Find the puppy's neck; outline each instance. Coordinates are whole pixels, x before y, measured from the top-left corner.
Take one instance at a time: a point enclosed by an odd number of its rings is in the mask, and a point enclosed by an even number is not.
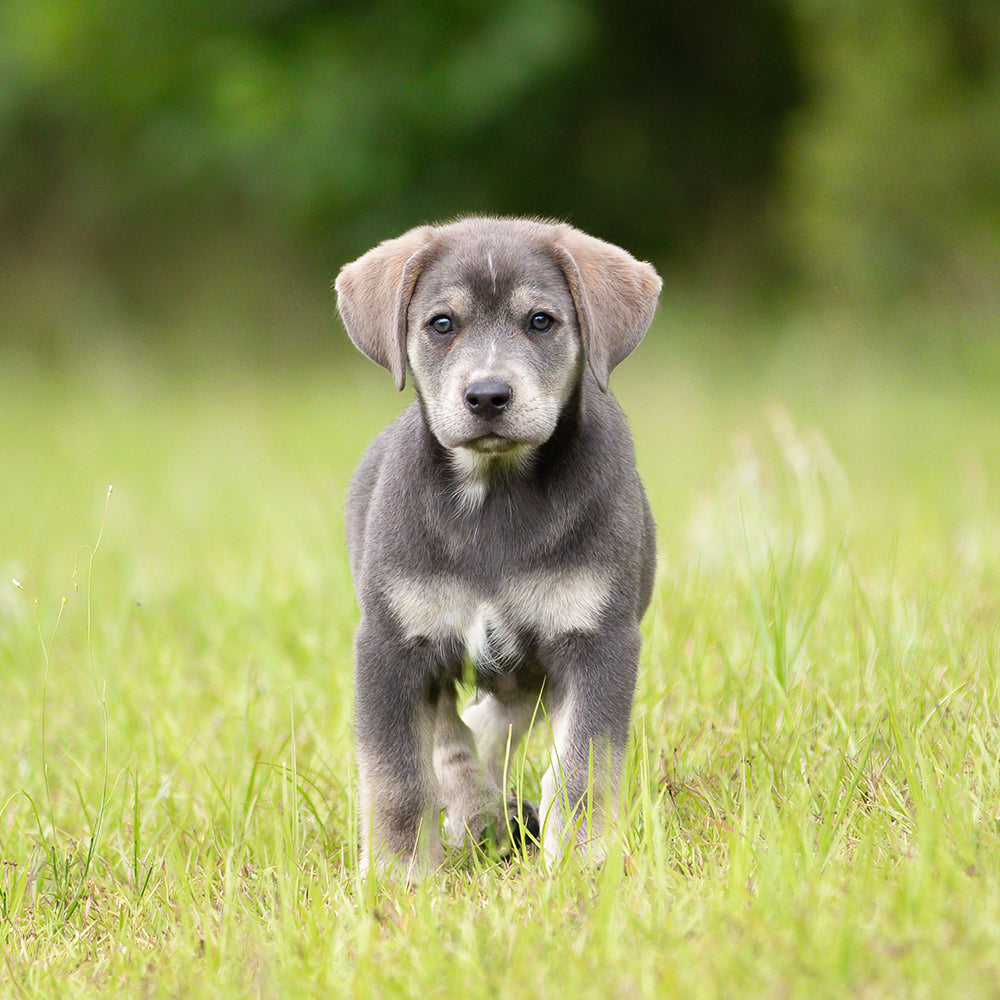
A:
[[[490,492],[500,484],[525,475],[529,472],[538,450],[536,446],[520,445],[502,454],[481,453],[469,448],[450,448],[446,450],[454,485],[454,496],[461,508],[471,513],[481,508]]]

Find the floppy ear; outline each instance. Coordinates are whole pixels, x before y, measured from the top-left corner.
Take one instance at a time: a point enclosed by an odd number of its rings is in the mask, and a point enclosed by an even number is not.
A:
[[[430,225],[413,229],[398,238],[385,241],[341,269],[335,283],[338,310],[351,340],[367,356],[390,371],[398,391],[404,387],[406,372],[406,337],[407,309],[420,271],[428,256],[427,252],[434,230]]]
[[[569,226],[561,226],[554,242],[554,248],[565,273],[576,308],[584,346],[592,371],[601,390],[607,392],[609,372],[636,348],[651,323],[662,283],[654,268],[650,264],[638,261],[623,249],[590,236]]]

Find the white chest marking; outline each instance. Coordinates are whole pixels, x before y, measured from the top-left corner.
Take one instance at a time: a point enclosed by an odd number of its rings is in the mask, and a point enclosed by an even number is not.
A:
[[[522,630],[534,631],[546,641],[569,632],[594,632],[609,595],[609,581],[605,575],[590,569],[524,574],[513,577],[493,596],[485,596],[459,578],[447,575],[397,579],[388,588],[389,606],[408,639],[424,636],[435,640],[456,636],[462,640],[471,659],[477,663],[504,658],[517,652],[517,633]]]

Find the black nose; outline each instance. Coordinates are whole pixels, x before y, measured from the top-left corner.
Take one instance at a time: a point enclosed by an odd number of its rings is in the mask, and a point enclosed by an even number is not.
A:
[[[509,403],[512,397],[512,390],[509,384],[502,381],[493,379],[475,381],[467,387],[464,396],[464,401],[467,408],[475,415],[488,420],[495,419]]]

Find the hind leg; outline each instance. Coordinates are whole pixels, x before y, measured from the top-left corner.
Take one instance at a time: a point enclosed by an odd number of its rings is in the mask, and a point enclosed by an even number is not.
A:
[[[471,842],[479,842],[484,831],[496,816],[502,796],[498,785],[481,763],[473,732],[458,715],[455,691],[454,687],[440,693],[436,712],[433,763],[445,816],[443,833],[446,841],[452,846],[466,846]]]
[[[462,720],[474,734],[476,746],[486,774],[504,803],[503,827],[508,828],[515,846],[525,840],[524,831],[536,841],[540,833],[536,806],[515,796],[505,796],[503,789],[509,785],[508,765],[511,757],[531,725],[538,706],[537,696],[533,694],[520,694],[502,699],[488,693],[481,693],[466,708],[462,715]],[[506,829],[497,829],[501,839]]]

